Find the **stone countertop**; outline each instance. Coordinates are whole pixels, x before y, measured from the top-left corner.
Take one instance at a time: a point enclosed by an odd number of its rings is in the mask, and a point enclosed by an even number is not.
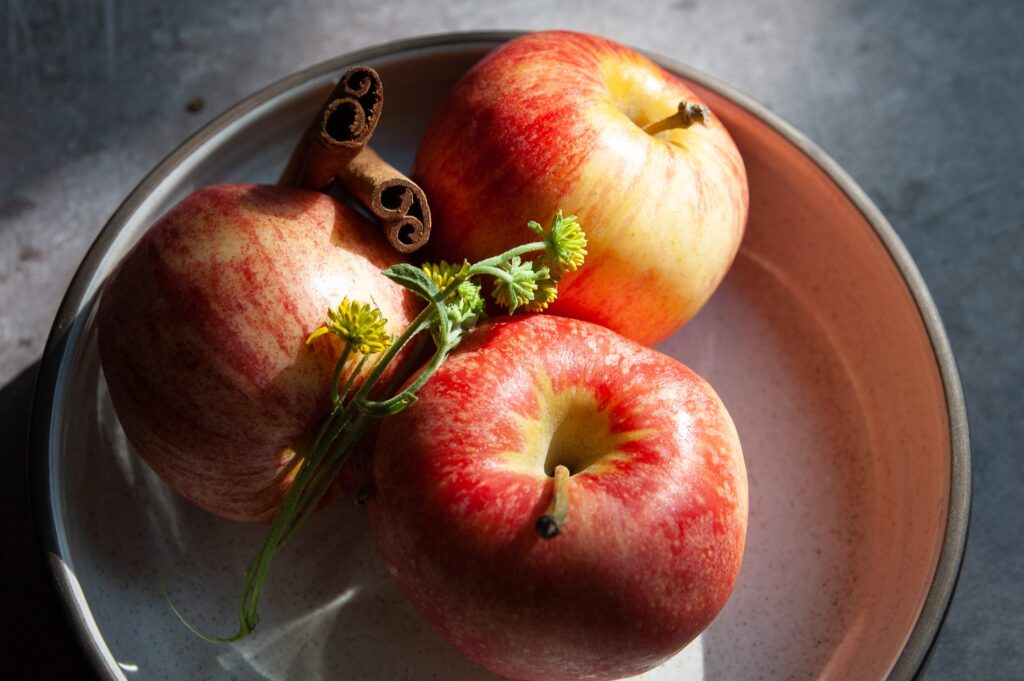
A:
[[[849,172],[888,217],[918,264],[941,313],[959,365],[968,405],[972,439],[974,491],[970,540],[958,591],[925,679],[1024,679],[1024,521],[1024,459],[1019,454],[1024,435],[1024,358],[1017,350],[1024,333],[1024,178],[1019,161],[1024,155],[1024,54],[1019,41],[1024,5],[1017,0],[974,2],[951,0],[799,0],[755,2],[724,0],[550,2],[510,0],[501,3],[292,0],[184,0],[178,3],[116,0],[3,0],[0,11],[0,270],[0,431],[3,435],[4,562],[5,657],[37,678],[86,678],[36,560],[25,486],[26,425],[35,369],[57,306],[82,256],[110,214],[152,166],[211,118],[251,92],[290,72],[356,48],[420,34],[462,30],[568,28],[597,33],[685,62],[752,96],[804,132]]]

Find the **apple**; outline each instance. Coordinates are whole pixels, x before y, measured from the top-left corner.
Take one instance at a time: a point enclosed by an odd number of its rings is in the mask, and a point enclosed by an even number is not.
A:
[[[199,189],[173,208],[144,235],[104,286],[98,312],[98,345],[102,367],[119,421],[133,447],[164,481],[195,504],[226,518],[251,521],[268,520],[278,508],[313,433],[330,409],[330,382],[341,345],[322,341],[306,346],[305,339],[344,297],[376,302],[389,322],[389,331],[399,333],[419,310],[413,296],[379,274],[398,259],[366,220],[322,193],[282,187],[253,185],[220,185]]]
[[[423,616],[461,652],[493,673],[514,679],[611,679],[638,674],[659,664],[696,637],[724,606],[740,571],[747,520],[747,481],[737,432],[723,404],[708,383],[677,361],[598,325],[548,314],[503,319],[476,329],[419,392],[418,402],[382,424],[373,456],[373,495],[368,503],[371,524],[381,555],[406,595]]]
[[[518,244],[526,221],[553,215],[558,207],[578,215],[589,239],[587,267],[563,280],[551,312],[599,323],[648,346],[662,340],[695,315],[721,281],[732,262],[743,235],[748,205],[747,182],[742,157],[721,122],[711,113],[704,123],[691,124],[705,112],[700,99],[683,81],[634,51],[601,37],[560,31],[530,34],[509,41],[486,56],[459,81],[435,115],[419,146],[412,175],[428,195],[435,225],[428,248],[431,258],[478,260]]]

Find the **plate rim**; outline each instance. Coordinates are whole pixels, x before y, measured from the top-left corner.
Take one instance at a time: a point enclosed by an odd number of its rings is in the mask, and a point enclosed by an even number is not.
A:
[[[98,233],[75,272],[59,306],[41,358],[32,399],[29,434],[30,496],[36,535],[52,587],[81,651],[95,673],[116,681],[126,678],[112,662],[111,654],[93,620],[85,597],[61,555],[52,497],[50,455],[53,433],[50,421],[63,362],[87,288],[86,281],[94,277],[103,257],[131,214],[171,172],[201,145],[241,116],[293,88],[354,63],[437,47],[495,46],[529,32],[525,30],[444,32],[390,41],[351,51],[296,71],[265,86],[212,119],[161,160],[128,195]],[[924,670],[953,599],[966,547],[972,494],[969,432],[965,401],[954,355],[936,306],[922,276],[898,234],[867,194],[824,150],[775,113],[743,93],[690,66],[650,51],[638,49],[662,66],[730,100],[773,129],[819,167],[862,214],[897,267],[912,296],[928,336],[942,381],[950,431],[951,459],[949,503],[943,541],[933,578],[919,615],[888,676],[888,681],[904,681],[917,678]]]

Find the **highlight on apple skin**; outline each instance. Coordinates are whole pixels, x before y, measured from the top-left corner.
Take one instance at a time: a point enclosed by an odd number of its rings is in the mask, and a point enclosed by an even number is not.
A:
[[[279,506],[299,461],[298,456],[330,408],[330,380],[340,349],[330,343],[305,344],[306,337],[322,323],[327,311],[347,296],[376,302],[394,333],[402,331],[419,309],[413,296],[379,274],[398,259],[366,220],[324,194],[279,186],[219,185],[201,188],[175,206],[145,234],[104,286],[98,312],[98,344],[102,368],[119,421],[135,450],[166,483],[195,504],[226,518],[251,521],[269,520]]]
[[[678,362],[597,325],[547,314],[491,322],[474,332],[420,391],[418,402],[382,425],[373,457],[373,494],[369,503],[370,520],[381,555],[414,607],[456,648],[489,671],[513,679],[613,679],[638,674],[663,662],[697,636],[724,606],[740,571],[747,521],[747,481],[737,432],[721,401],[705,381]],[[558,534],[547,540],[538,535],[537,521],[553,503],[553,473],[560,464],[567,468],[567,514]]]
[[[558,300],[549,308],[553,313],[597,322],[646,345],[657,343],[694,316],[711,295],[732,263],[744,231],[748,207],[748,187],[743,162],[733,141],[714,113],[679,120],[681,102],[691,111],[703,111],[700,98],[682,81],[637,52],[606,39],[583,34],[557,31],[530,34],[511,40],[484,57],[459,81],[434,117],[418,148],[412,174],[429,196],[435,224],[429,249],[433,258],[476,260],[515,245],[527,220],[545,221],[560,207],[578,215],[589,239],[587,267],[561,281]]]

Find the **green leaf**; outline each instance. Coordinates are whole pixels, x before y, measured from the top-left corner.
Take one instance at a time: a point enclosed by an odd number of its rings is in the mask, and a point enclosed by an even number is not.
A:
[[[419,268],[406,263],[399,263],[388,268],[382,272],[384,276],[415,293],[430,302],[443,304],[440,291],[434,280]]]

